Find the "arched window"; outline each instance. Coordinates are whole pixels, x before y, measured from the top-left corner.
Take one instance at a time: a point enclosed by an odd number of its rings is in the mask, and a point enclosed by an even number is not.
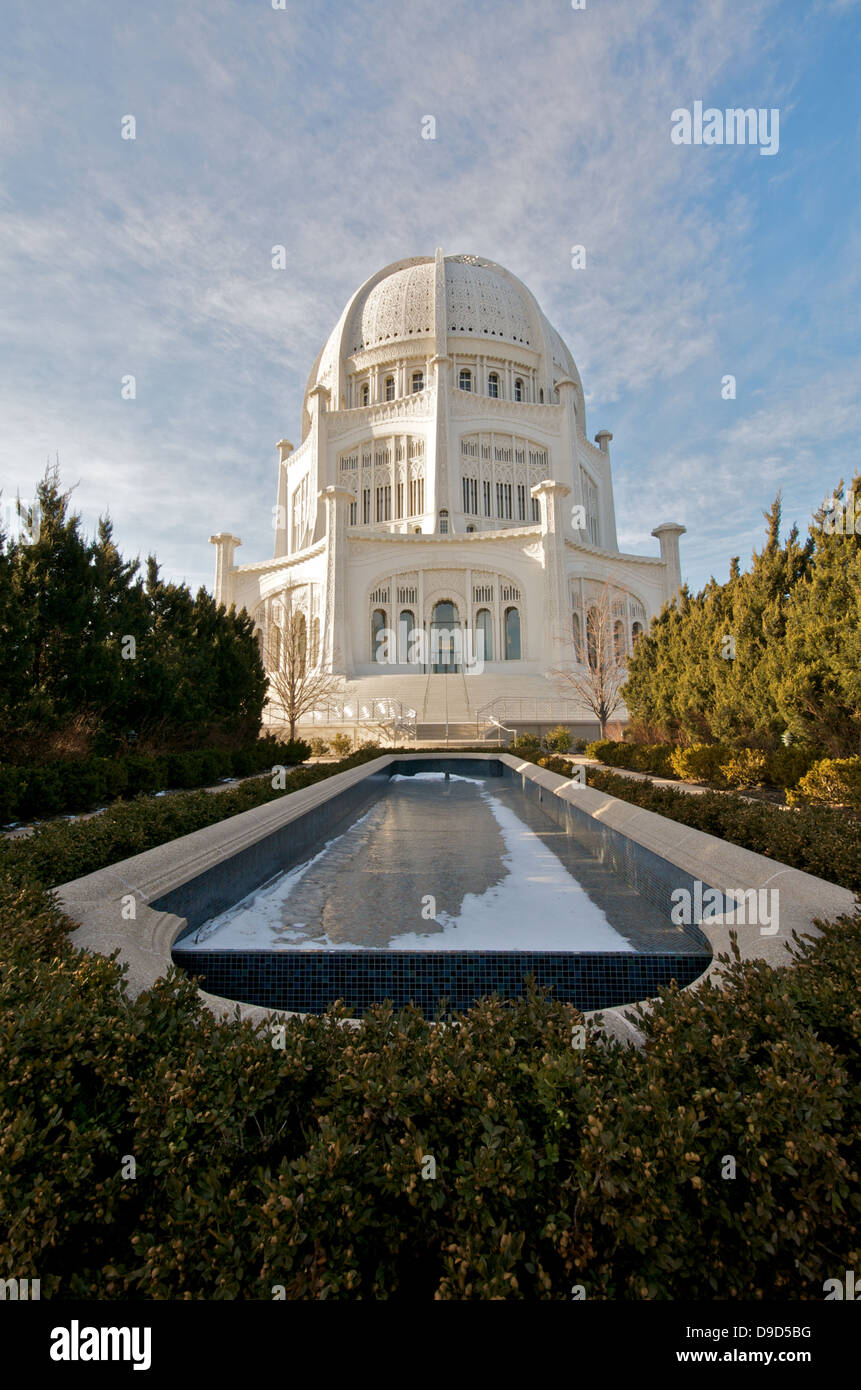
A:
[[[499,388],[499,375],[495,372],[490,372],[488,379],[488,395],[494,398],[498,398],[500,393]]]
[[[421,371],[415,371],[412,376],[412,393],[418,393],[424,390],[424,373]]]
[[[361,390],[361,401],[363,406],[367,406],[370,401],[370,389],[368,384],[363,384]]]
[[[461,368],[459,375],[459,389],[469,392],[472,392],[472,374],[469,369]]]
[[[385,397],[386,401],[393,401],[395,398],[395,381],[393,376],[387,376],[385,382]]]
[[[572,612],[572,634],[575,651],[575,656],[578,661],[581,661],[582,638],[581,622],[579,612]]]
[[[398,627],[398,662],[405,665],[409,660],[410,639],[415,626],[415,621],[413,612],[409,610],[402,610],[399,616]]]
[[[442,509],[439,513],[439,530],[440,534],[447,534],[449,530],[449,514],[447,509]]]
[[[521,378],[516,378],[514,384],[514,400],[517,402],[523,402],[523,382]]]
[[[269,655],[270,659],[270,670],[275,671],[280,670],[281,664],[281,629],[273,625],[270,630],[271,634]]]
[[[505,660],[519,660],[521,656],[521,638],[520,615],[518,609],[514,607],[508,607],[505,613]]]
[[[621,619],[614,622],[614,654],[615,660],[618,664],[624,660],[625,652],[624,629]]]
[[[539,393],[539,403],[544,404],[544,392],[543,388],[540,388]]]
[[[386,628],[386,615],[383,609],[375,609],[372,614],[371,625],[371,645],[372,661],[377,662],[384,662],[385,656],[383,635]]]
[[[478,611],[476,618],[476,627],[477,641],[475,654],[477,659],[487,661],[493,661],[493,640],[492,615],[489,609],[483,608]]]
[[[263,632],[260,627],[255,627],[253,634],[253,636],[256,642],[261,659],[264,660],[264,641]]]
[[[643,632],[643,624],[638,621],[635,621],[632,626],[632,645],[636,643],[636,642]]]
[[[432,670],[438,673],[456,673],[460,668],[460,632],[457,610],[453,602],[446,600],[435,603],[432,613],[430,637],[431,649],[430,657]]]
[[[311,632],[311,661],[312,667],[317,667],[320,660],[320,620],[317,616],[312,619]]]

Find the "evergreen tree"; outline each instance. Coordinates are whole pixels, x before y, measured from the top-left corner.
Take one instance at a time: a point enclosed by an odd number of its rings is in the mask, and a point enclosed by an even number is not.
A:
[[[116,548],[110,518],[100,519],[95,539],[87,540],[54,465],[47,468],[21,537],[13,540],[0,531],[0,626],[4,658],[0,689],[0,726],[8,756],[31,757],[47,751],[106,751],[130,741],[156,748],[192,747],[213,738],[238,744],[258,735],[267,684],[250,617],[218,605],[203,588],[194,599],[185,585],[165,584],[150,556],[143,579],[137,561],[125,561]]]
[[[838,514],[839,529],[834,527],[823,508],[815,514],[812,529],[813,556],[809,571],[791,593],[784,637],[774,663],[778,706],[790,733],[834,756],[850,756],[861,753],[861,537],[856,530],[853,501],[861,482],[857,475],[847,498],[841,484],[836,494],[846,515]]]

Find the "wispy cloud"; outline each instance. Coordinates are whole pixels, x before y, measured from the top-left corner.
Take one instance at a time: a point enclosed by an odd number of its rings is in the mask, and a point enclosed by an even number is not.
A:
[[[759,532],[759,513],[776,478],[790,473],[799,508],[832,485],[833,457],[816,446],[816,429],[837,441],[857,430],[858,331],[849,306],[858,286],[858,232],[835,241],[804,192],[838,180],[858,135],[828,122],[815,103],[850,9],[787,22],[778,2],[618,0],[574,12],[559,0],[455,2],[271,7],[221,1],[188,11],[162,2],[131,10],[93,2],[44,18],[15,0],[0,83],[3,130],[0,267],[3,284],[0,465],[4,486],[29,491],[47,453],[57,450],[90,523],[109,505],[126,550],[156,550],[169,572],[196,583],[212,574],[207,535],[226,526],[244,536],[243,560],[269,555],[275,440],[298,437],[302,391],[312,362],[355,286],[387,261],[444,248],[496,258],[529,284],[575,354],[587,391],[591,426],[614,428],[620,534],[627,544],[653,552],[650,525],[674,514],[705,537],[686,551],[694,583],[736,551],[739,526]],[[669,142],[670,112],[695,100],[782,108],[781,154],[767,161],[749,149],[680,149]],[[730,414],[715,414],[715,382],[733,371],[743,386]],[[570,247],[587,247],[587,270],[571,270]],[[120,400],[120,378],[137,378],[137,400]],[[120,119],[136,116],[137,140],[120,140]],[[419,138],[424,114],[437,117],[437,140]],[[286,247],[287,270],[271,269],[275,244]]]

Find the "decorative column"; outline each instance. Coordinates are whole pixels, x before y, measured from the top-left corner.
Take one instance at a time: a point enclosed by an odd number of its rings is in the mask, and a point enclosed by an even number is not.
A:
[[[567,517],[564,499],[571,495],[568,487],[553,480],[546,480],[531,488],[531,496],[539,498],[545,593],[543,619],[543,662],[546,669],[559,665],[561,661],[570,659],[570,625],[565,584],[565,534]]]
[[[677,523],[662,523],[650,533],[660,540],[661,558],[664,564],[663,595],[665,601],[674,600],[681,586],[679,543],[680,535],[686,533],[686,527]]]
[[[449,428],[449,376],[452,360],[447,356],[436,356],[431,360],[434,372],[434,418],[432,454],[427,460],[426,467],[428,494],[425,498],[425,508],[432,511],[433,517],[432,531],[437,531],[439,510],[445,508],[449,510],[449,532],[454,532],[454,507],[450,499]]]
[[[600,520],[602,545],[607,549],[617,550],[617,540],[609,445],[613,438],[612,432],[602,429],[595,436],[595,442],[607,459],[606,474],[601,500],[601,516]]]
[[[434,275],[434,350],[431,361],[434,377],[432,448],[426,447],[426,486],[425,509],[432,512],[431,532],[437,532],[439,512],[443,507],[449,511],[449,534],[454,531],[454,507],[450,495],[449,435],[450,431],[449,390],[452,363],[448,353],[448,334],[444,256],[441,246],[435,250]]]
[[[322,655],[321,666],[328,672],[350,676],[353,666],[347,599],[347,563],[349,506],[353,499],[349,490],[329,485],[317,495],[325,504],[326,566],[323,631],[321,635]]]
[[[308,407],[310,418],[310,457],[308,463],[309,490],[319,490],[326,487],[329,480],[327,415],[330,402],[330,394],[326,387],[318,385],[310,391],[308,401]],[[318,541],[323,534],[322,519],[317,515],[311,528],[310,542]]]
[[[279,458],[277,468],[277,503],[273,523],[275,534],[273,555],[275,559],[288,554],[288,468],[289,458],[293,451],[292,442],[281,438],[276,446],[279,452]]]
[[[209,543],[216,546],[216,558],[214,588],[214,597],[216,604],[224,604],[228,608],[233,600],[232,591],[232,572],[234,568],[233,558],[235,549],[241,545],[241,539],[230,533],[224,532],[209,537]]]
[[[557,384],[562,408],[559,442],[560,457],[558,465],[554,462],[554,473],[560,474],[573,489],[573,502],[582,503],[577,444],[576,399],[577,385],[571,378],[562,377]],[[568,535],[575,540],[583,541],[583,533],[571,531],[570,516],[566,520],[566,530]]]

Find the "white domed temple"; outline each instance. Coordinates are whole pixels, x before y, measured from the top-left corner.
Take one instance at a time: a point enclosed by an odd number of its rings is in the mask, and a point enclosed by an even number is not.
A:
[[[594,734],[595,718],[567,695],[556,674],[577,661],[589,611],[599,593],[611,594],[615,642],[624,654],[680,585],[679,536],[686,528],[669,522],[655,528],[661,556],[646,557],[618,551],[608,430],[588,440],[583,385],[570,352],[525,286],[503,267],[475,256],[447,256],[401,260],[372,276],[351,298],[310,373],[303,404],[301,444],[279,442],[274,558],[240,565],[233,563],[239,538],[225,531],[211,538],[216,548],[215,598],[252,614],[268,666],[278,666],[285,624],[299,625],[309,667],[337,676],[341,687],[300,719],[302,729],[404,722],[420,737],[473,737],[501,725],[523,728],[566,722],[578,732]]]

